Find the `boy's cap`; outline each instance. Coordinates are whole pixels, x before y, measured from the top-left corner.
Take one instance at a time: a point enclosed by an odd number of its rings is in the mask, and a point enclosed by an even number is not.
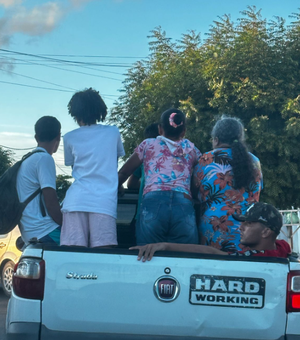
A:
[[[283,223],[282,216],[278,210],[273,206],[266,203],[258,202],[251,205],[247,210],[245,214],[234,214],[232,215],[235,220],[243,222],[247,221],[248,222],[257,222],[261,223],[265,225],[276,233],[279,234],[281,228]]]

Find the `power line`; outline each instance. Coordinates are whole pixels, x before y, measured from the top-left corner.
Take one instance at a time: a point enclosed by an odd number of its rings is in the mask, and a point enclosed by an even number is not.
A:
[[[73,90],[74,91],[69,91],[45,87],[41,87],[25,84],[10,82],[0,81],[2,83],[19,86],[47,90],[63,92],[72,92],[77,90],[75,89],[54,83],[35,78],[16,73],[11,71],[10,73],[13,74],[19,75],[19,76],[38,81],[48,84],[64,88]],[[120,79],[96,75],[97,74],[89,74],[89,73],[72,70],[65,69],[53,66],[48,65],[44,65],[33,62],[28,62],[29,64],[34,65],[44,66],[60,70],[92,76],[96,76],[96,77],[119,81],[123,81]],[[66,63],[71,61],[62,60],[44,57],[42,56],[24,53],[0,49],[0,51],[21,55],[38,57],[39,58],[46,58],[46,61],[62,62]],[[84,66],[88,63],[77,63],[77,65],[72,62],[71,66],[77,66],[86,68],[98,71],[102,71]],[[114,100],[108,97],[119,97],[116,95],[103,94],[102,96],[108,100]],[[13,58],[15,61],[19,59]],[[117,73],[115,72],[109,72],[112,73]],[[101,70],[104,71],[106,70]],[[10,71],[5,71],[8,72]],[[108,72],[110,71],[105,71]]]
[[[33,62],[28,62],[29,64],[34,65],[46,67],[61,70],[75,73],[87,75],[95,77],[109,79],[111,80],[122,81],[122,79],[119,79],[110,77],[102,76],[94,74],[91,74],[79,71],[71,70],[58,67],[49,65],[41,64]],[[15,58],[14,58],[14,60],[20,60]]]
[[[85,69],[94,70],[98,72],[102,72],[106,73],[119,75],[123,76],[124,74],[124,72],[119,72],[109,71],[101,69],[94,68],[90,67],[77,65],[69,64],[65,66],[67,66],[80,67]],[[19,60],[21,62],[16,62],[14,61],[14,65],[21,65],[23,66],[32,65],[33,61],[26,61],[21,59],[13,58],[13,60]],[[46,65],[35,63],[35,65],[44,66]],[[5,63],[5,61],[3,62],[2,60],[2,63]]]
[[[128,65],[120,65],[108,63],[109,64],[89,63],[78,61],[74,61],[52,58],[42,55],[38,55],[8,50],[4,49],[0,49],[2,51],[7,54],[27,56],[38,58],[42,61],[59,63],[63,63],[66,65],[77,66],[93,70],[119,74],[120,73],[101,70],[96,69],[94,68],[88,67],[85,65],[108,66],[120,66],[125,67]],[[5,81],[0,81],[1,83],[19,86],[32,88],[63,92],[72,92],[77,90],[75,89],[58,84],[39,79],[14,72],[5,71],[5,72],[17,75],[26,78],[52,85],[72,90],[70,91],[52,88],[31,85]],[[123,81],[120,79],[92,74],[87,73],[53,66],[31,62],[27,60],[27,64],[43,66],[48,67],[55,69],[81,74],[102,78],[118,81]],[[103,94],[103,97],[107,99],[114,100],[108,97],[119,97],[116,95]],[[12,57],[13,61],[20,60]],[[24,61],[21,58],[22,63]]]
[[[65,170],[60,167],[62,166],[59,166],[56,162],[55,164],[64,174],[69,175]]]
[[[72,88],[61,85],[54,83],[46,81],[32,77],[20,74],[15,72],[9,71],[4,71],[10,74],[15,74],[15,75],[30,79],[34,80],[48,84],[57,86],[61,87],[75,91],[77,91],[77,89]]]
[[[36,148],[36,146],[28,148],[15,148],[9,147],[2,145],[0,145],[0,147],[1,147],[12,150],[31,150],[35,148]]]
[[[26,87],[34,88],[39,89],[49,90],[63,92],[70,92],[68,93],[72,92],[73,94],[73,91],[64,90],[51,88],[44,87],[40,87],[31,85],[16,83],[3,81],[0,81],[0,83],[10,84],[15,85]]]
[[[63,92],[73,93],[74,91],[63,90],[50,88],[45,87],[41,87],[25,84],[16,83],[12,82],[0,81],[0,83],[4,83],[7,84],[20,86],[25,87],[40,89],[56,91]],[[109,97],[118,97],[118,95],[111,95],[101,94],[101,96],[108,100],[116,100],[112,98]]]
[[[87,58],[101,58],[118,59],[144,59],[147,57],[131,56],[122,56],[98,55],[62,55],[40,54],[40,56],[45,56],[62,57],[70,57]]]
[[[61,59],[53,58],[40,55],[25,53],[21,52],[13,51],[2,49],[0,49],[0,51],[8,52],[19,55],[28,56],[46,60],[48,61],[52,61],[62,63],[81,64],[85,65],[98,66],[120,67],[128,67],[132,65],[133,64],[115,63],[108,63],[102,64],[104,63],[100,63],[88,62],[90,63],[80,61],[76,61]]]
[[[120,56],[102,55],[83,55],[65,54],[37,54],[37,56],[56,57],[69,57],[88,58],[98,58],[123,59],[144,59],[147,57],[133,56]],[[4,50],[7,54],[12,54],[16,53],[14,51]]]

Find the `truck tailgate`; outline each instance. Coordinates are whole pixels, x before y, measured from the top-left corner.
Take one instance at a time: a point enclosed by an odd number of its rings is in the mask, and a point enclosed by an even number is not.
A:
[[[282,260],[263,262],[259,259],[236,259],[219,256],[214,256],[197,258],[193,256],[187,258],[182,254],[177,257],[164,253],[145,263],[137,261],[137,255],[116,250],[115,254],[102,251],[87,252],[83,250],[68,252],[60,251],[50,250],[43,252],[46,265],[46,282],[42,307],[42,326],[49,330],[107,334],[156,335],[168,337],[193,337],[219,339],[278,339],[285,334],[286,320],[285,304],[288,267],[288,261]]]

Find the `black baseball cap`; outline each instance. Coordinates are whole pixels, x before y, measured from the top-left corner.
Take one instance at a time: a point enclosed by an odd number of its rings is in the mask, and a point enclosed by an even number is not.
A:
[[[282,216],[276,208],[270,204],[261,202],[258,202],[251,205],[244,214],[233,214],[232,217],[236,220],[242,222],[257,222],[261,223],[265,225],[272,230],[277,234],[279,234],[283,223]]]

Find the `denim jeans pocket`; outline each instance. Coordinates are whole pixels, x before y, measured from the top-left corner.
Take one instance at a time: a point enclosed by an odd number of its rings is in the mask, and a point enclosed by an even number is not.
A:
[[[158,200],[150,198],[145,198],[142,203],[141,208],[140,214],[141,216],[141,220],[145,223],[150,222],[157,219],[159,212],[161,204]]]

